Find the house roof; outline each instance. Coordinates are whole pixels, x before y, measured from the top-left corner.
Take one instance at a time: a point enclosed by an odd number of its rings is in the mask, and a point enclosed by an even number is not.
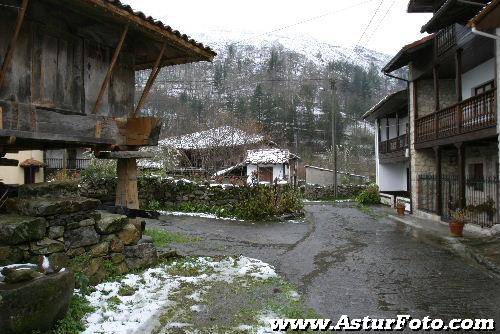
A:
[[[445,0],[410,0],[408,6],[408,13],[433,13],[436,8],[437,7],[441,5],[444,1]]]
[[[69,8],[80,14],[86,15],[117,24],[122,25],[130,24],[130,33],[135,32],[141,34],[144,38],[135,38],[133,42],[136,49],[139,44],[149,48],[148,53],[154,53],[158,55],[160,51],[162,43],[166,42],[172,51],[170,55],[166,54],[163,58],[161,65],[163,66],[179,64],[203,60],[208,61],[212,61],[216,54],[213,50],[176,30],[160,21],[146,15],[139,11],[134,11],[132,7],[117,0],[49,0],[55,5],[65,4]],[[155,57],[148,57],[136,65],[136,69],[145,69],[153,67]]]
[[[431,33],[437,32],[441,29],[454,23],[459,23],[464,24],[478,13],[482,8],[481,4],[486,4],[491,0],[476,0],[473,2],[454,0],[447,0],[432,17],[421,29],[422,33],[426,32]]]
[[[43,167],[44,165],[44,163],[39,161],[32,158],[25,160],[19,164],[19,167],[25,168],[32,167]]]
[[[250,134],[240,129],[229,126],[224,126],[203,131],[176,137],[169,138],[159,141],[159,146],[166,146],[184,150],[193,150],[206,149],[218,147],[232,147],[255,144],[266,141],[265,140],[264,136],[256,134]]]
[[[247,155],[246,162],[248,164],[281,164],[289,162],[291,160],[297,160],[301,158],[293,154],[287,149],[260,149],[258,150],[251,150],[247,151]]]
[[[472,19],[470,20],[469,25],[470,27],[474,27],[480,30],[489,30],[497,28],[500,26],[500,0],[493,0],[480,12]]]
[[[421,39],[406,45],[398,52],[382,70],[385,73],[389,73],[394,71],[406,65],[413,60],[414,53],[429,46],[433,43],[435,35],[431,33],[431,35],[426,36]]]
[[[363,119],[369,120],[371,121],[375,119],[379,118],[392,113],[408,105],[408,90],[402,90],[397,92],[390,94],[380,101],[375,105],[368,111],[363,115]]]

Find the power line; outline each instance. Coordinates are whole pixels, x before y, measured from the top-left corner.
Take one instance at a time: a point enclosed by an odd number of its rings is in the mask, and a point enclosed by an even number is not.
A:
[[[361,2],[341,9],[324,14],[309,18],[308,19],[304,19],[295,23],[272,30],[256,36],[244,39],[242,40],[244,41],[249,39],[263,36],[294,27],[300,25],[314,21],[331,15],[337,14],[350,9],[355,8],[364,4],[375,1],[376,0],[367,0],[362,2]]]
[[[374,13],[371,18],[369,22],[362,33],[362,35],[354,46],[354,48],[358,46],[364,37],[368,29],[371,25],[374,19],[378,13],[380,9],[382,4],[383,4],[384,0],[380,0],[375,12]]]
[[[388,6],[387,10],[382,18],[371,34],[366,42],[367,45],[369,42],[375,35],[381,26],[383,22],[386,18],[396,2],[396,0],[393,0],[389,7]]]

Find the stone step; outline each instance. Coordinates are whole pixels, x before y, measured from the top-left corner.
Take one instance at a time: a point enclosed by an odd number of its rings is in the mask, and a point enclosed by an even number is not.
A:
[[[52,197],[69,196],[74,197],[79,195],[79,190],[78,183],[74,181],[56,181],[54,182],[38,183],[34,184],[22,185],[18,187],[18,193],[19,198],[46,197]]]

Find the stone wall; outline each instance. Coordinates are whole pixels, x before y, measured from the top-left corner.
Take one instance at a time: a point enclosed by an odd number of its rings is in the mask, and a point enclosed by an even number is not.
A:
[[[334,199],[333,190],[333,186],[306,185],[300,188],[304,197],[308,200],[329,200]],[[337,192],[337,198],[354,198],[359,195],[359,194],[368,187],[365,185],[339,185]]]
[[[435,111],[435,107],[434,84],[433,79],[421,79],[417,81],[417,93],[416,93],[418,104],[418,116],[421,117],[431,114]],[[439,79],[439,95],[440,109],[446,108],[458,102],[457,101],[455,86],[455,81],[450,79]]]
[[[15,263],[39,263],[41,256],[47,256],[55,269],[70,268],[77,272],[82,272],[89,278],[91,283],[98,283],[107,276],[113,274],[120,274],[152,264],[157,256],[154,246],[142,238],[142,221],[129,219],[124,216],[96,210],[101,201],[80,196],[76,185],[71,183],[47,183],[20,187],[19,197],[9,199],[6,204],[6,211],[0,215],[0,266]]]

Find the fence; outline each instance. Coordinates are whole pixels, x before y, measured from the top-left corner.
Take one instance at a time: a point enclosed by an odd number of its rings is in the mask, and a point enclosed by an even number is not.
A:
[[[499,180],[495,177],[490,177],[482,179],[475,179],[468,177],[465,180],[465,205],[467,216],[469,222],[483,227],[490,227],[496,224],[500,223],[499,202],[500,197],[499,188]],[[443,175],[440,179],[433,175],[420,175],[418,179],[418,209],[425,211],[435,213],[438,211],[435,205],[440,205],[442,214],[442,219],[446,221],[451,219],[453,212],[460,208],[460,180],[458,176],[454,175]],[[436,204],[437,187],[439,181],[441,185],[441,202]]]
[[[91,161],[90,159],[72,159],[50,158],[46,158],[44,161],[46,169],[53,170],[59,170],[63,169],[72,170],[82,170],[86,169],[90,165]]]

